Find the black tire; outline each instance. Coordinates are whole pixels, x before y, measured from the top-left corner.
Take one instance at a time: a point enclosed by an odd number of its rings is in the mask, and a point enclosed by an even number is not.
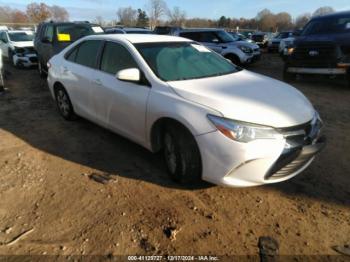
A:
[[[167,167],[170,177],[175,181],[182,184],[188,185],[192,185],[198,183],[201,179],[202,167],[200,153],[196,142],[193,136],[186,128],[181,125],[176,123],[173,123],[166,126],[165,131],[163,135],[163,150],[165,163]]]
[[[241,64],[239,57],[233,54],[228,54],[225,58],[229,59],[232,63],[238,66],[242,65]]]
[[[42,79],[46,79],[47,77],[47,75],[45,71],[44,72],[44,67],[40,59],[38,61],[38,70],[39,74]]]
[[[56,104],[59,111],[61,115],[64,119],[68,121],[75,120],[76,118],[72,104],[68,94],[64,87],[60,87],[62,86],[55,88],[55,92]]]

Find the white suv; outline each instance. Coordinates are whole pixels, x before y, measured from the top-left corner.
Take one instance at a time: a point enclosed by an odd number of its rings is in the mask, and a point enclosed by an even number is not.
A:
[[[163,151],[169,173],[176,181],[192,183],[200,178],[213,183],[238,187],[253,186],[284,181],[298,174],[308,166],[324,145],[323,139],[320,135],[322,123],[316,111],[307,99],[298,91],[285,83],[241,69],[204,46],[186,39],[172,36],[146,35],[110,35],[88,36],[69,46],[49,61],[48,85],[62,116],[70,121],[77,114],[128,138],[153,152]]]
[[[228,59],[237,65],[245,65],[253,63],[259,60],[261,56],[261,52],[259,46],[253,43],[250,43],[246,41],[241,41],[238,37],[234,37],[225,31],[221,29],[186,29],[178,33],[179,36],[193,40],[202,44],[214,51],[220,54],[224,57]]]
[[[15,66],[22,67],[28,67],[32,66],[37,65],[37,55],[34,49],[34,45],[33,41],[34,37],[34,31],[0,31],[0,47],[2,51],[2,55],[10,60],[10,62]]]

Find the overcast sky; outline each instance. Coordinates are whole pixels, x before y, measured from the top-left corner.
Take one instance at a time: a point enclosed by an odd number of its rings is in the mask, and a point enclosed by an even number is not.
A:
[[[250,18],[255,17],[260,10],[267,8],[274,12],[288,11],[293,17],[306,12],[312,12],[320,6],[331,6],[337,10],[350,10],[350,0],[261,0],[165,0],[169,7],[178,6],[186,11],[188,17],[218,18],[222,15],[229,17],[243,17]],[[42,2],[52,6],[54,4],[66,7],[70,15],[71,20],[92,20],[97,16],[101,16],[106,20],[116,19],[116,10],[120,7],[132,6],[134,8],[140,8],[144,9],[148,0],[61,0],[59,1],[47,0]],[[0,5],[6,5],[10,7],[25,10],[25,6],[34,1],[28,0],[0,0]]]

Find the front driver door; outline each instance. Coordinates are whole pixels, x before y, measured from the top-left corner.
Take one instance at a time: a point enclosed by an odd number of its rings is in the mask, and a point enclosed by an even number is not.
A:
[[[94,87],[93,98],[95,101],[95,107],[96,113],[104,123],[104,125],[117,132],[141,144],[145,142],[145,128],[147,101],[150,91],[150,87],[142,84],[120,81],[114,76],[121,70],[131,68],[140,68],[127,48],[120,44],[115,42],[106,42],[102,53],[100,65],[100,72],[95,80],[98,84]]]

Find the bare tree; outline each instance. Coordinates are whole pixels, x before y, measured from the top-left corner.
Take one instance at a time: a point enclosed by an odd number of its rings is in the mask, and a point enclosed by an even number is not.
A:
[[[135,26],[137,22],[137,15],[138,11],[137,10],[132,8],[133,7],[127,7],[125,8],[119,8],[117,11],[117,16],[120,24],[127,26]]]
[[[296,18],[295,25],[296,28],[299,29],[303,28],[310,20],[311,19],[311,15],[310,13],[306,13],[301,15],[300,15]]]
[[[56,21],[64,22],[69,20],[69,15],[67,11],[64,7],[56,6],[58,5],[54,5],[50,7],[51,15],[52,15],[52,19]]]
[[[150,24],[151,28],[153,28],[158,25],[160,18],[167,14],[168,10],[168,8],[166,2],[163,0],[149,0],[147,7],[150,20]]]
[[[43,3],[37,4],[39,3],[32,3],[28,5],[26,11],[27,15],[32,22],[38,23],[43,22],[47,20],[52,17],[51,16],[50,7]]]
[[[324,15],[332,13],[336,12],[335,11],[332,7],[328,6],[323,6],[325,7],[321,7],[316,10],[313,14],[313,17],[318,16]]]
[[[276,25],[276,30],[278,31],[287,30],[293,28],[292,18],[290,14],[286,12],[282,12],[275,15]]]
[[[270,10],[266,9],[264,9],[257,14],[256,19],[257,20],[259,29],[265,31],[272,31],[276,29],[276,21],[275,16]]]
[[[13,11],[10,7],[6,7],[6,6],[4,7],[0,7],[0,22],[11,22],[12,20],[12,15]]]
[[[29,19],[27,15],[23,12],[19,10],[15,10],[14,12],[13,10],[12,17],[12,22],[15,23],[27,23]]]
[[[172,9],[174,10],[168,10],[168,16],[170,20],[170,24],[176,26],[183,26],[186,20],[186,13],[183,9],[182,11],[178,6],[176,6]]]
[[[96,16],[96,17],[93,22],[101,26],[104,26],[106,23],[103,18],[102,16]]]

